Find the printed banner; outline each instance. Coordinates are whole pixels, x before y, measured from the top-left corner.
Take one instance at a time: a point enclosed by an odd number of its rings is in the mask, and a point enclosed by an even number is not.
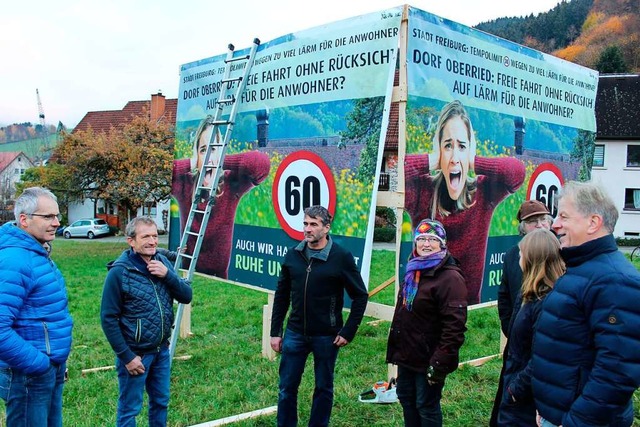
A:
[[[377,183],[382,156],[381,144],[384,138],[397,55],[401,8],[394,9],[362,16],[283,36],[260,45],[239,104],[231,141],[223,164],[224,176],[218,186],[215,202],[204,236],[196,271],[218,277],[269,289],[275,289],[281,261],[285,253],[302,239],[303,208],[317,204],[327,207],[334,216],[330,235],[353,253],[366,283],[369,269]],[[173,177],[172,221],[170,247],[177,247],[193,198],[193,189],[212,130],[211,117],[217,107],[226,54],[186,64],[181,67]],[[233,65],[232,76],[243,75],[243,66]],[[235,55],[249,54],[248,47]],[[230,106],[223,113],[228,117]]]
[[[475,304],[496,299],[505,251],[519,241],[516,212],[523,200],[538,199],[555,215],[554,197],[564,181],[579,178],[582,151],[592,143],[595,127],[594,109],[598,78],[597,72],[447,20],[411,7],[409,21],[407,56],[408,60],[407,155],[405,163],[406,207],[401,260],[406,260],[412,250],[411,231],[423,218],[434,218],[442,222],[447,232],[447,246],[460,263],[467,282],[469,303]]]

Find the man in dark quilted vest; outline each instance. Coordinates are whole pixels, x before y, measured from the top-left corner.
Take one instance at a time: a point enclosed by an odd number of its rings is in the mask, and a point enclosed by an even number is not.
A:
[[[192,291],[189,282],[179,277],[166,257],[157,253],[158,235],[155,221],[148,217],[138,217],[130,221],[125,230],[129,247],[116,261],[109,263],[103,291],[101,310],[101,321],[103,330],[116,355],[116,364],[119,386],[116,426],[121,427],[136,426],[136,417],[141,411],[145,386],[149,400],[149,427],[166,426],[170,383],[170,361],[169,340],[174,319],[173,308],[174,299],[183,304],[191,303]]]

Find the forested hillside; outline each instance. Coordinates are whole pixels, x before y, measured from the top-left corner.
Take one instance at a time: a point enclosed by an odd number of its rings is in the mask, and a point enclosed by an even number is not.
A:
[[[621,72],[640,72],[640,0],[572,0],[562,2],[548,12],[524,17],[507,17],[481,23],[475,28],[554,55],[604,73]]]

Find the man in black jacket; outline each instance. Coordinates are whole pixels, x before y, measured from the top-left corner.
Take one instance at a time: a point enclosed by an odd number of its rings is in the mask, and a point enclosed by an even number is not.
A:
[[[308,354],[314,353],[315,386],[309,426],[328,426],[333,402],[333,378],[338,349],[347,345],[354,337],[364,314],[368,298],[368,294],[352,254],[333,241],[328,235],[332,218],[327,209],[321,206],[312,206],[304,210],[304,240],[285,255],[275,294],[271,326],[271,346],[274,351],[282,353],[279,371],[279,395],[277,420],[278,426],[297,426],[297,395]],[[342,318],[345,290],[352,300],[351,311],[345,324]],[[289,307],[291,309],[283,339],[283,323]]]
[[[108,271],[103,290],[101,309],[101,321],[103,330],[116,356],[116,367],[119,383],[119,395],[116,426],[135,425],[135,419],[142,407],[145,386],[149,399],[149,426],[165,426],[167,422],[167,410],[169,402],[170,374],[170,352],[168,347],[174,318],[173,309],[173,299],[185,304],[191,302],[192,290],[187,280],[179,277],[166,257],[157,253],[158,235],[155,221],[148,217],[137,217],[128,223],[126,229],[127,241],[130,246],[118,259],[108,265]]]

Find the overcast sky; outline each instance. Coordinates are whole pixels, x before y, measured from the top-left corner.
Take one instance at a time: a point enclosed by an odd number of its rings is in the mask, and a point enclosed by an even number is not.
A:
[[[383,10],[404,4],[388,0],[324,0],[311,2],[302,0],[71,0],[4,1],[0,18],[0,125],[29,121],[35,124],[39,123],[36,89],[39,89],[47,123],[56,125],[60,120],[69,128],[75,126],[88,111],[122,109],[129,100],[146,100],[159,90],[170,99],[178,96],[179,65],[226,52],[227,45],[232,42],[238,49],[248,47],[255,37],[267,41],[286,34],[351,17]],[[558,4],[559,0],[415,0],[411,6],[469,26],[495,18],[530,15],[548,11]]]

